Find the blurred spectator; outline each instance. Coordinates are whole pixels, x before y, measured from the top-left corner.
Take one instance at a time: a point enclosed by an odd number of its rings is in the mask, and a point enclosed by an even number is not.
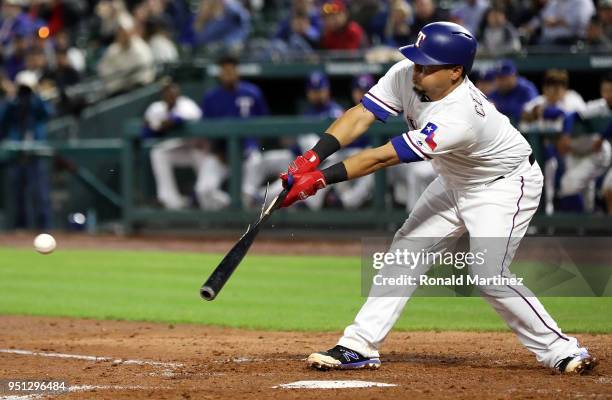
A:
[[[603,51],[608,51],[612,50],[612,38],[607,36],[604,31],[604,27],[599,17],[595,15],[591,20],[588,26],[586,31],[586,35],[583,43],[590,49],[594,50]]]
[[[46,21],[46,26],[49,30],[48,33],[51,37],[61,31],[68,31],[74,33],[86,11],[86,5],[84,1],[80,0],[41,0],[36,1],[32,1],[29,13],[32,16],[36,16],[42,20]]]
[[[192,17],[187,0],[144,0],[139,2],[133,7],[132,12],[138,29],[140,29],[142,35],[145,36],[146,25],[148,20],[162,21],[163,25],[169,36],[173,38],[179,43],[189,44],[192,39]]]
[[[452,9],[451,14],[452,17],[455,22],[463,26],[467,29],[474,35],[478,35],[480,25],[484,15],[489,7],[489,0],[464,0]]]
[[[160,18],[152,17],[146,21],[145,38],[150,47],[156,64],[158,65],[178,61],[179,55],[176,46],[169,36],[165,21]]]
[[[331,0],[324,3],[321,9],[323,18],[323,33],[321,41],[321,48],[325,50],[354,50],[364,47],[366,43],[366,38],[363,29],[354,21],[350,19],[345,3],[341,0]]]
[[[5,46],[10,45],[13,40],[18,36],[25,37],[31,36],[36,30],[35,21],[24,11],[24,7],[30,4],[28,0],[3,0],[0,11],[0,45]]]
[[[173,36],[179,43],[184,44],[191,43],[193,32],[191,24],[193,17],[190,8],[190,0],[159,0],[164,6],[164,20],[168,20],[172,29]]]
[[[521,45],[518,30],[512,24],[507,21],[505,14],[504,9],[493,7],[486,12],[485,23],[480,40],[481,48],[485,50],[489,55],[495,56],[511,54],[520,51]]]
[[[144,40],[133,32],[134,25],[131,17],[122,14],[119,18],[119,26],[116,33],[115,41],[108,47],[99,63],[97,67],[98,73],[105,83],[105,89],[109,94],[113,94],[125,91],[138,85],[144,85],[152,82],[155,77],[155,73],[153,56],[150,48]]]
[[[48,98],[58,98],[58,102],[55,105],[57,115],[62,115],[70,113],[78,113],[83,105],[83,100],[79,98],[70,98],[67,94],[66,89],[80,82],[80,74],[70,63],[66,49],[57,48],[55,55],[55,66],[47,66],[43,72],[40,81],[40,92],[46,94]]]
[[[554,44],[567,45],[575,43],[577,40],[585,36],[587,26],[591,18],[595,12],[595,8],[592,0],[547,0],[543,8],[540,13],[532,18],[526,25],[522,27],[524,33],[530,36],[540,28],[542,33],[537,41],[540,44]]]
[[[410,27],[413,21],[413,12],[411,6],[404,0],[390,0],[389,5],[389,10],[386,17],[383,34],[380,41],[386,45],[393,47],[400,47],[410,43],[411,31]]]
[[[497,87],[496,82],[496,70],[492,68],[482,71],[474,70],[470,76],[470,79],[479,90],[488,98],[491,94],[491,93],[495,91]]]
[[[51,225],[50,187],[48,165],[47,161],[36,155],[25,152],[7,167],[9,186],[14,190],[16,210],[15,228],[27,228],[48,229]],[[51,108],[37,95],[36,88],[38,83],[36,75],[30,71],[21,71],[16,78],[17,92],[15,97],[8,102],[0,120],[0,134],[3,139],[18,142],[24,142],[43,141],[47,139],[47,131],[46,124],[51,115]]]
[[[35,49],[31,48],[28,52],[26,56],[25,66],[25,70],[33,72],[36,76],[39,81],[43,73],[48,67],[47,59],[43,51],[39,49]]]
[[[65,51],[70,64],[74,69],[80,73],[84,73],[86,65],[84,51],[74,46],[69,35],[66,31],[61,31],[56,34],[54,38],[55,44],[56,49],[60,50]]]
[[[64,49],[57,49],[55,55],[55,61],[56,63],[54,68],[48,67],[43,71],[41,79],[41,85],[45,85],[45,82],[49,82],[55,87],[59,89],[64,89],[72,85],[79,83],[80,79],[79,73],[70,63],[68,56],[68,52]]]
[[[414,22],[411,27],[411,37],[410,44],[415,42],[419,31],[426,25],[432,22],[439,21],[447,21],[451,18],[448,12],[436,6],[435,0],[415,0],[413,4],[414,12],[415,15]]]
[[[313,5],[312,0],[292,0],[291,15],[287,18],[280,22],[276,33],[274,37],[289,44],[294,44],[301,47],[307,44],[308,48],[313,48],[317,47],[320,40],[322,28],[321,16],[317,9]]]
[[[522,121],[540,129],[550,129],[561,131],[562,127],[562,123],[566,115],[575,112],[579,112],[584,109],[585,103],[582,97],[576,91],[569,89],[569,73],[565,70],[552,69],[546,71],[542,86],[542,95],[538,96],[527,103],[524,107],[522,117]]]
[[[173,169],[179,167],[189,167],[193,169],[196,175],[195,192],[202,185],[201,181],[205,175],[222,168],[221,162],[218,157],[209,151],[209,142],[203,139],[194,139],[172,138],[158,143],[151,148],[150,158],[157,189],[157,199],[166,209],[181,209],[189,206],[189,200],[180,194]],[[144,116],[145,126],[143,133],[143,138],[156,137],[162,137],[173,130],[181,126],[188,121],[198,121],[201,117],[201,111],[197,104],[189,98],[181,95],[180,87],[172,82],[166,82],[161,91],[161,99],[151,104],[147,109]]]
[[[95,14],[96,18],[91,30],[94,35],[94,39],[101,47],[105,47],[111,44],[114,40],[121,21],[131,17],[123,0],[100,0],[95,7]]]
[[[489,94],[489,98],[500,112],[509,117],[514,124],[520,121],[524,105],[539,95],[535,85],[523,77],[518,76],[515,64],[509,60],[505,60],[500,63],[496,73],[496,90]]]
[[[251,31],[250,15],[238,0],[201,0],[198,12],[193,26],[195,45],[200,47],[205,46],[208,51],[212,45],[213,50],[228,51],[238,51],[242,49]]]
[[[602,25],[604,34],[607,39],[608,40],[612,41],[612,0],[600,0],[597,12]]]
[[[374,20],[378,14],[380,14],[389,3],[393,2],[393,0],[386,0],[382,1],[378,0],[350,0],[347,4],[349,10],[349,14],[355,22],[365,29],[369,33],[371,33],[372,24],[375,23]]]
[[[7,100],[12,97],[16,94],[16,88],[13,82],[0,70],[0,119],[7,105]],[[2,132],[0,132],[0,140],[2,136]]]
[[[238,68],[238,60],[230,56],[224,56],[218,61],[219,73],[218,77],[220,85],[207,91],[204,95],[201,105],[204,119],[213,118],[248,118],[268,115],[268,107],[265,99],[260,89],[256,85],[240,80]],[[230,204],[230,198],[228,194],[221,190],[221,186],[227,175],[227,168],[224,164],[217,170],[212,170],[204,175],[201,180],[201,184],[196,191],[201,209],[221,209]],[[250,157],[259,157],[259,144],[256,138],[247,138],[243,144],[247,165]],[[217,142],[214,150],[222,154],[226,153]],[[243,184],[247,182],[247,179],[243,179]]]
[[[3,65],[5,71],[9,79],[14,80],[18,73],[26,68],[25,64],[26,62],[26,56],[30,48],[31,42],[31,36],[18,35],[13,38],[12,47],[9,52],[5,53]]]

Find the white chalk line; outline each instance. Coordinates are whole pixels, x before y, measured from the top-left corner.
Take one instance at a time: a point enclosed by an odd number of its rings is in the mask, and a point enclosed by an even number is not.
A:
[[[273,386],[272,388],[289,389],[341,389],[360,388],[383,387],[394,387],[398,385],[378,382],[354,380],[303,380],[305,381],[300,381]]]
[[[162,387],[132,386],[106,385],[75,385],[69,387],[67,390],[47,393],[41,393],[25,395],[18,395],[0,396],[0,400],[29,400],[40,399],[51,396],[56,396],[68,392],[84,392],[94,390],[148,390],[169,389]]]
[[[228,358],[220,360],[214,360],[213,363],[236,363],[240,364],[242,363],[261,362],[284,361],[306,361],[306,358],[281,358],[283,357],[275,358],[261,358],[239,357],[235,357],[233,358]]]
[[[44,352],[40,352],[16,349],[0,349],[0,353],[47,357],[69,359],[74,359],[98,362],[105,362],[109,361],[115,364],[132,365],[148,365],[169,368],[174,368],[183,367],[183,364],[179,363],[163,362],[146,360],[128,359],[116,359],[111,357],[95,356],[82,355],[58,353]]]

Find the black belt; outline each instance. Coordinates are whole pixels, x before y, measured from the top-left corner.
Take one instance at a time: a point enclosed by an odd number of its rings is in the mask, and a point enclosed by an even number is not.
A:
[[[536,160],[535,161],[535,156],[531,153],[528,158],[530,165],[532,165],[534,164]],[[505,175],[498,177],[489,183],[490,184],[491,184],[497,181],[505,178]]]

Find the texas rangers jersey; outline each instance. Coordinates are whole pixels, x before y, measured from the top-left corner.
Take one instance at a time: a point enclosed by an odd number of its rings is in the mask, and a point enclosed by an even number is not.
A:
[[[409,131],[393,138],[391,141],[401,161],[408,162],[431,160],[436,171],[449,186],[459,188],[472,187],[488,183],[515,170],[531,154],[531,148],[525,139],[511,124],[508,118],[499,112],[487,99],[467,78],[447,96],[437,101],[429,101],[426,97],[415,92],[412,79],[414,63],[409,60],[403,60],[392,67],[364,97],[362,104],[383,122],[391,115],[396,116],[402,113],[409,127]]]

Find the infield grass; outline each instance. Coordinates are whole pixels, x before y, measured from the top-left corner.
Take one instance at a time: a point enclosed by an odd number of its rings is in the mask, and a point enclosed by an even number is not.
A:
[[[141,320],[174,323],[195,323],[269,330],[340,331],[351,321],[365,299],[360,294],[360,259],[356,257],[305,257],[248,255],[217,299],[211,303],[200,300],[198,292],[200,285],[222,258],[221,254],[209,254],[133,251],[97,251],[61,250],[43,257],[32,250],[0,248],[0,314],[83,317],[101,319]],[[447,298],[417,297],[410,301],[396,327],[401,330],[506,330],[505,324],[481,298]],[[565,331],[608,333],[612,331],[610,312],[612,301],[611,297],[549,298],[540,299]]]

